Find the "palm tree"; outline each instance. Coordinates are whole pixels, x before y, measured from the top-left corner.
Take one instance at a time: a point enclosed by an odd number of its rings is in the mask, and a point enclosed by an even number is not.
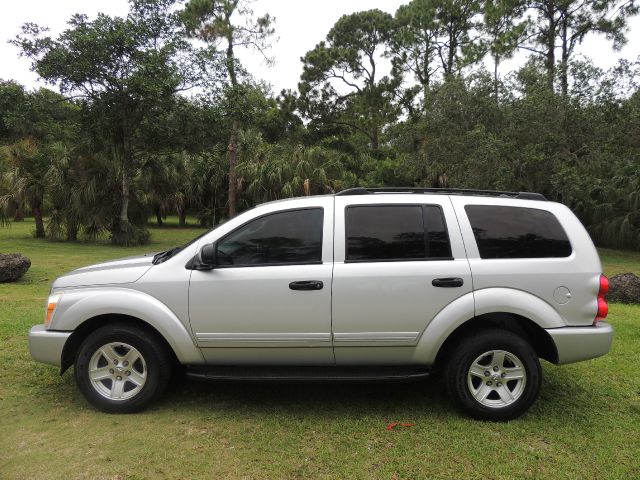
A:
[[[252,152],[246,152],[245,158],[239,165],[238,172],[247,183],[246,192],[251,198],[252,203],[256,203],[289,197],[328,193],[332,192],[341,188],[345,174],[345,168],[337,152],[318,146],[308,147],[301,145],[277,145],[263,144]]]
[[[8,164],[8,168],[4,173],[4,179],[8,185],[9,192],[0,197],[0,208],[6,211],[10,202],[19,202],[25,200],[31,209],[34,216],[36,229],[35,234],[37,238],[45,238],[45,231],[43,217],[43,205],[45,192],[48,162],[46,152],[32,137],[27,136],[11,144],[4,146],[0,149],[0,154]]]

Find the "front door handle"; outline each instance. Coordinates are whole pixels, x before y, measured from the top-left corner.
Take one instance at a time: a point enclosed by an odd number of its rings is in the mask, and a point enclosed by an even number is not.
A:
[[[323,282],[316,280],[309,280],[307,281],[297,281],[289,283],[289,288],[292,290],[321,290],[323,287]]]
[[[432,285],[436,287],[442,287],[446,288],[461,287],[464,283],[462,278],[454,277],[450,277],[448,278],[437,278],[432,281]]]

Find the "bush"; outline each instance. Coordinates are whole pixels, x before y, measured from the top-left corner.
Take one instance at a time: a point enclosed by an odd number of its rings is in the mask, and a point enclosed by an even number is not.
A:
[[[135,246],[147,244],[150,240],[150,232],[145,228],[140,226],[134,225],[129,222],[124,222],[117,218],[113,223],[110,232],[110,239],[112,244],[120,246]]]

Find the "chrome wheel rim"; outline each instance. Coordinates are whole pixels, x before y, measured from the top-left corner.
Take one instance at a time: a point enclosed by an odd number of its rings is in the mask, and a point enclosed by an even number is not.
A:
[[[476,401],[482,405],[491,408],[503,408],[516,402],[523,395],[526,384],[526,371],[523,363],[515,354],[502,350],[491,350],[480,355],[471,363],[467,377],[467,383],[471,394]]]
[[[119,401],[130,399],[139,393],[145,385],[147,377],[147,368],[145,360],[141,353],[134,347],[128,344],[120,342],[112,342],[99,347],[90,359],[88,370],[89,378],[92,386],[100,395],[110,400]]]

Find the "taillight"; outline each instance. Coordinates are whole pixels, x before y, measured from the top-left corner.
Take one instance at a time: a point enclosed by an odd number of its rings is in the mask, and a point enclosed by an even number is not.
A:
[[[607,317],[608,313],[608,305],[606,301],[605,297],[609,290],[609,281],[605,275],[600,275],[600,283],[598,295],[597,300],[597,313],[594,321],[594,325],[599,321],[603,320]]]

